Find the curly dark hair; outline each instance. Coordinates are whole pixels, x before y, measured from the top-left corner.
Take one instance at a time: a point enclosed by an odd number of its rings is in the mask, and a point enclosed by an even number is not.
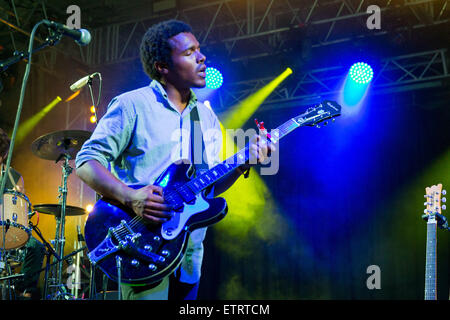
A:
[[[154,63],[157,62],[161,62],[166,64],[170,67],[172,66],[171,51],[172,49],[168,43],[168,39],[180,33],[185,32],[192,33],[192,28],[187,24],[181,21],[175,20],[170,20],[164,21],[150,27],[143,37],[140,48],[140,57],[144,70],[148,76],[152,79],[160,80],[161,76],[155,68]]]
[[[10,139],[6,132],[4,131],[0,128],[0,157],[6,157],[6,156],[8,153],[10,145]]]

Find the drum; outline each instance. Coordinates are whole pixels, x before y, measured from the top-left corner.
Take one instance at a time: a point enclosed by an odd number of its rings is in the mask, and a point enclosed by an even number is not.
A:
[[[0,205],[0,208],[3,212],[3,217],[0,216],[0,246],[2,249],[4,244],[6,250],[15,249],[22,247],[27,243],[31,234],[31,229],[29,226],[29,214],[31,209],[31,205],[27,197],[22,193],[16,191],[6,190],[3,196],[3,205]],[[4,230],[5,232],[5,241],[3,244],[4,236]]]

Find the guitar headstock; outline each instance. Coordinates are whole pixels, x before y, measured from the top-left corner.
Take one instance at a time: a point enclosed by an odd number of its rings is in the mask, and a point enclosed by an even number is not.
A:
[[[315,126],[319,127],[318,124],[325,121],[325,125],[327,124],[327,120],[332,119],[334,122],[334,118],[341,115],[341,106],[334,101],[325,100],[314,107],[309,108],[306,112],[299,116],[294,118],[295,121],[302,126]]]
[[[422,217],[427,218],[431,217],[434,219],[436,215],[440,215],[442,210],[446,210],[446,206],[440,204],[447,202],[445,197],[441,198],[441,195],[446,195],[446,190],[442,190],[442,184],[438,184],[430,187],[425,187],[426,193],[425,197],[427,201],[423,204],[427,207],[424,211],[425,215]]]

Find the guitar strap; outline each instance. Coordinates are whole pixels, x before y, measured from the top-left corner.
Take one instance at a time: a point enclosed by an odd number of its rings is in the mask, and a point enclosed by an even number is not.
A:
[[[199,175],[205,171],[209,169],[207,156],[205,150],[205,145],[199,117],[198,108],[196,105],[191,111],[190,115],[191,125],[190,133],[191,139],[190,138],[191,150],[191,163],[193,163],[194,171],[194,177]]]
[[[199,175],[209,168],[208,164],[207,155],[205,151],[205,146],[198,112],[197,105],[191,111],[190,115],[191,123],[191,161],[194,165],[194,169],[195,171],[193,176],[196,177],[198,172]],[[245,170],[243,174],[245,179],[249,177],[250,167]],[[197,145],[201,140],[201,148]],[[196,137],[201,137],[200,140]],[[194,142],[197,141],[197,144]]]

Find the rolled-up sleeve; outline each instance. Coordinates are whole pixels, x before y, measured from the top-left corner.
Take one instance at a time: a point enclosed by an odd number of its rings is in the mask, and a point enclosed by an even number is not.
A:
[[[76,157],[75,164],[77,169],[89,160],[95,160],[107,168],[109,163],[115,161],[125,149],[129,143],[133,130],[136,117],[133,111],[134,106],[125,99],[121,99],[120,96],[113,99],[108,106],[107,111],[103,117],[99,121],[95,129],[90,138],[83,145]]]

